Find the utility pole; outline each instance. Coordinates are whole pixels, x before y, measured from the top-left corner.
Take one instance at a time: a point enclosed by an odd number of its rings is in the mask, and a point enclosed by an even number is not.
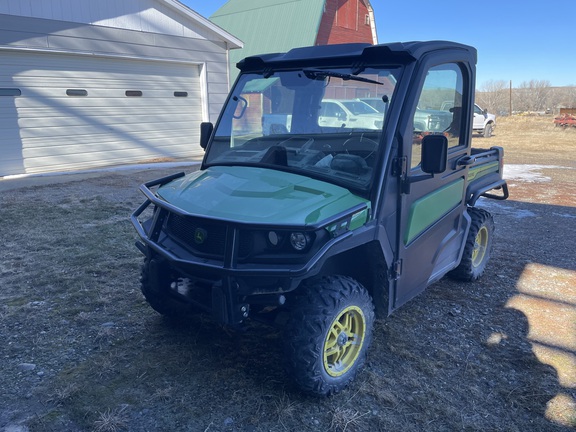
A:
[[[512,116],[512,80],[510,80],[509,85],[509,116]]]

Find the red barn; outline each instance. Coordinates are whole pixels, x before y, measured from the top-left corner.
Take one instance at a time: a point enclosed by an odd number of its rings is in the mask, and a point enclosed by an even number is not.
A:
[[[377,40],[373,12],[372,8],[368,0],[327,0],[324,7],[324,11],[316,37],[316,45],[323,45],[356,42],[366,42],[376,44]]]
[[[296,47],[356,42],[377,44],[377,38],[373,10],[368,0],[230,0],[211,16],[210,20],[244,42],[244,48],[230,52],[230,73],[233,79],[236,75],[236,63],[243,58],[252,55],[274,52],[285,52]]]

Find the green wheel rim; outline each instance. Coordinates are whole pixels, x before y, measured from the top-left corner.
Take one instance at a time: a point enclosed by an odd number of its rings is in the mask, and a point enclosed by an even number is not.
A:
[[[366,325],[365,316],[361,309],[355,306],[349,306],[342,311],[335,319],[332,323],[329,330],[324,343],[323,356],[325,370],[331,377],[339,377],[346,373],[355,363],[362,349],[365,337]]]
[[[472,265],[477,268],[483,261],[486,255],[489,237],[488,229],[483,225],[478,232],[475,239],[473,252],[472,253]]]

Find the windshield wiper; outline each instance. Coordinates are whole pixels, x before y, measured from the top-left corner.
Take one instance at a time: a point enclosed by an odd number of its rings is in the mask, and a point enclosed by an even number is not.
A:
[[[366,78],[350,74],[348,74],[332,71],[327,70],[309,69],[304,69],[303,71],[306,76],[311,79],[315,79],[327,77],[335,77],[340,78],[344,80],[351,80],[383,85],[381,82]]]

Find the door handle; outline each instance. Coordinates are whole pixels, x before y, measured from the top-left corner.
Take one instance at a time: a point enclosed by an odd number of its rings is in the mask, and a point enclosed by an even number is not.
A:
[[[456,166],[468,166],[472,165],[476,162],[476,158],[472,156],[464,156],[456,161]]]

